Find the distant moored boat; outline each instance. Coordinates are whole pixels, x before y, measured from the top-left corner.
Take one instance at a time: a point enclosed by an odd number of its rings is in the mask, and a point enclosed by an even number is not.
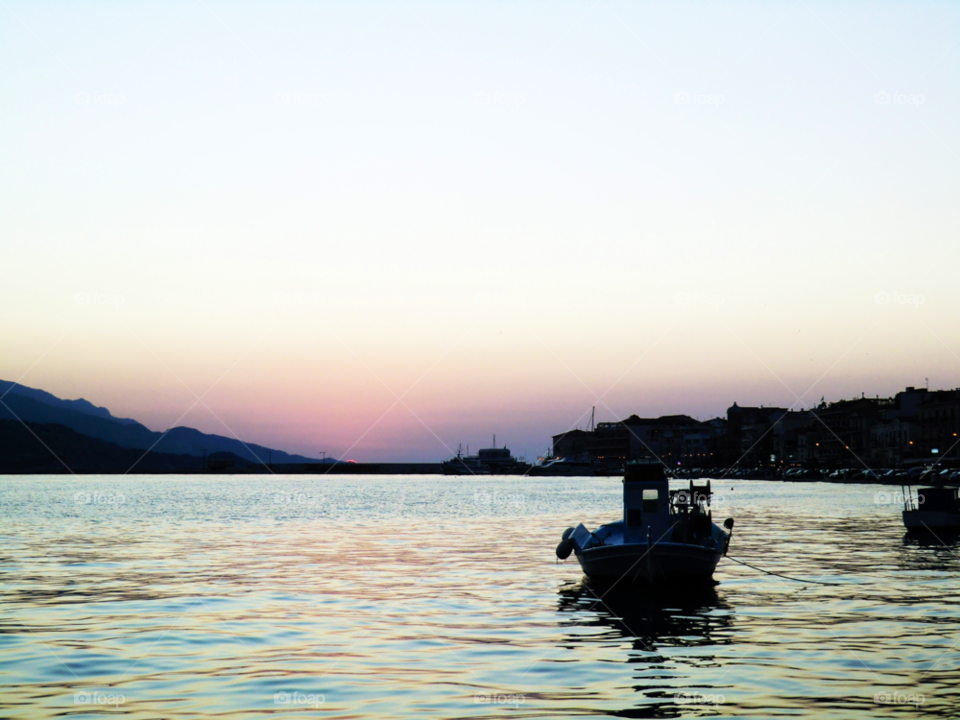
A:
[[[457,455],[441,463],[441,467],[444,474],[453,475],[478,475],[482,474],[515,475],[525,474],[532,468],[529,464],[513,456],[507,447],[497,448],[494,434],[493,439],[493,447],[479,450],[477,455],[464,455],[459,447]]]

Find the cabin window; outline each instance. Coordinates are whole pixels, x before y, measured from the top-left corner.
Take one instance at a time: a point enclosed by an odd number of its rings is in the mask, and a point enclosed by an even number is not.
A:
[[[658,513],[658,503],[659,493],[657,489],[644,489],[642,495],[642,508],[644,513]]]

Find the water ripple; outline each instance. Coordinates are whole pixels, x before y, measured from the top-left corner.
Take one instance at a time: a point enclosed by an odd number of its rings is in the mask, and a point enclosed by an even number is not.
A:
[[[724,484],[719,512],[737,518],[731,555],[788,576],[827,581],[834,585],[800,584],[723,561],[713,588],[682,593],[595,584],[583,578],[575,561],[557,563],[552,552],[563,528],[581,521],[594,526],[619,514],[620,485],[616,479],[304,477],[92,477],[9,477],[0,481],[0,678],[4,706],[14,714],[42,718],[106,713],[136,718],[252,718],[275,714],[340,718],[623,717],[957,717],[960,713],[958,606],[960,544],[956,539],[926,540],[905,537],[896,506],[876,503],[877,487],[744,481]],[[83,502],[122,495],[123,502]]]

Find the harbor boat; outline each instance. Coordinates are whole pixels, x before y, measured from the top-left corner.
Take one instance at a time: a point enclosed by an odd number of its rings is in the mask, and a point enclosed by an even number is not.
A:
[[[728,517],[722,528],[713,523],[710,505],[711,492],[709,479],[705,484],[691,481],[687,489],[671,491],[661,463],[627,464],[623,482],[623,518],[590,531],[582,524],[565,531],[555,553],[562,560],[574,553],[586,576],[593,580],[625,580],[650,583],[676,583],[709,581],[722,556],[726,554],[732,537],[733,519]]]
[[[910,533],[960,533],[960,501],[957,487],[931,487],[919,488],[914,496],[909,486],[904,494],[904,509],[902,513],[904,525]]]
[[[505,446],[501,448],[496,448],[496,436],[493,435],[493,447],[480,449],[477,455],[463,455],[459,446],[457,455],[441,464],[441,468],[444,474],[451,475],[478,475],[482,474],[511,475],[526,474],[532,467],[521,459],[512,456],[511,451]]]
[[[458,446],[457,455],[441,463],[441,468],[444,475],[489,475],[490,471],[481,464],[478,456],[463,455],[462,446]]]
[[[512,456],[511,451],[505,446],[501,448],[494,447],[478,450],[479,462],[493,474],[502,475],[513,475],[526,474],[532,467],[522,459]]]

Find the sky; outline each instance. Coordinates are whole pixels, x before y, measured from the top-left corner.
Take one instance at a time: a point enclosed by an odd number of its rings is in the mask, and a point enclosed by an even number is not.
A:
[[[0,4],[0,249],[0,376],[68,398],[82,397],[157,430],[183,425],[316,457],[434,461],[496,440],[529,460],[547,451],[551,435],[598,420],[683,413],[706,420],[733,404],[802,407],[826,399],[893,394],[905,386],[960,387],[960,242],[960,5],[953,2],[322,2],[7,2]]]

